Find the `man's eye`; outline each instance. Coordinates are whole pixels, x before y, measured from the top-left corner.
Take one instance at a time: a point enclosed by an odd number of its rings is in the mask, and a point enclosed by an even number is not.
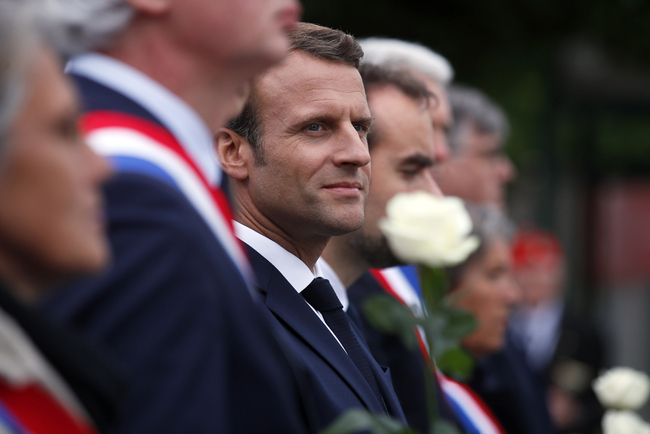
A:
[[[361,132],[368,131],[368,127],[365,125],[359,124],[355,124],[354,127],[356,131]]]
[[[320,124],[311,124],[307,126],[306,129],[311,132],[317,132],[321,130],[322,129],[322,125]]]
[[[418,168],[410,167],[404,167],[406,168],[402,168],[402,173],[407,176],[414,176],[418,174],[419,173],[419,169]]]

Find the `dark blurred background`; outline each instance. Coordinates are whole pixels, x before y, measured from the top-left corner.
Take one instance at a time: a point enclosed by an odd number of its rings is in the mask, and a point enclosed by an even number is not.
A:
[[[650,372],[650,235],[650,4],[644,0],[504,0],[493,2],[474,0],[437,1],[413,0],[303,0],[305,21],[342,29],[358,37],[383,36],[419,42],[444,55],[455,68],[455,81],[480,88],[505,110],[511,123],[511,135],[506,144],[506,152],[514,162],[519,173],[509,192],[509,210],[516,222],[530,222],[559,234],[569,258],[569,303],[578,310],[594,316],[607,334],[609,363],[632,366]]]

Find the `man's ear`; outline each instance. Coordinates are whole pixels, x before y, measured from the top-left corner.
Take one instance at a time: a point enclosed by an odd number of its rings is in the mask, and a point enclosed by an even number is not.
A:
[[[233,131],[227,128],[221,128],[217,133],[215,137],[215,145],[217,154],[223,171],[232,178],[238,180],[243,180],[248,178],[248,169],[249,165],[253,160],[251,145],[242,137]]]
[[[127,3],[137,11],[147,15],[159,15],[163,14],[167,12],[171,9],[172,4],[172,0],[125,0],[126,4]]]

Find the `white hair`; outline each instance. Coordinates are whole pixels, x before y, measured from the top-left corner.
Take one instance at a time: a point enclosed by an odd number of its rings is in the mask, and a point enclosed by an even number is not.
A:
[[[364,56],[362,62],[390,68],[405,68],[420,73],[433,80],[443,85],[449,84],[453,78],[454,72],[452,67],[446,59],[437,53],[422,45],[415,43],[394,39],[373,37],[359,40],[364,52]]]
[[[126,27],[136,11],[124,0],[31,0],[40,2],[46,32],[50,43],[62,54],[68,56],[76,54],[80,52],[107,47],[111,44],[115,35]]]
[[[25,93],[25,81],[29,75],[30,66],[34,56],[37,39],[34,24],[34,8],[30,5],[21,2],[9,0],[0,0],[0,164],[4,159],[2,158],[9,139],[8,134],[12,124],[22,104]]]

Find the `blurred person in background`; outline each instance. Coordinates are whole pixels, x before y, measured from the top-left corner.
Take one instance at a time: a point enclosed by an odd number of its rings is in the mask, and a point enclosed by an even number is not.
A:
[[[116,406],[122,390],[121,380],[111,367],[110,362],[75,335],[45,320],[31,306],[56,284],[78,275],[96,273],[108,265],[110,254],[105,229],[101,186],[110,174],[109,164],[89,148],[79,134],[77,124],[80,108],[74,88],[62,72],[62,67],[54,53],[41,39],[39,23],[29,4],[3,0],[0,4],[0,102],[0,431],[4,433],[52,433],[87,434],[107,431],[116,416]]]
[[[81,91],[86,111],[81,122],[89,145],[113,162],[117,174],[106,184],[108,229],[115,261],[109,270],[98,277],[76,281],[50,297],[43,305],[44,312],[109,348],[125,366],[130,386],[116,433],[159,433],[304,432],[303,409],[293,372],[263,308],[254,299],[250,284],[254,277],[245,252],[233,233],[230,207],[219,185],[224,178],[213,152],[213,135],[234,113],[237,102],[252,76],[285,57],[288,47],[287,30],[294,26],[301,11],[297,0],[93,0],[51,0],[46,3],[53,17],[54,38],[65,53],[94,50],[72,57],[66,69]]]
[[[457,196],[469,202],[483,204],[491,203],[505,209],[506,203],[506,185],[515,178],[516,173],[511,161],[503,152],[503,145],[509,133],[509,124],[503,111],[478,90],[453,84],[448,90],[454,122],[449,134],[449,143],[452,156],[443,164],[436,167],[436,177],[444,195]]]
[[[448,90],[454,121],[449,140],[452,155],[447,161],[435,168],[434,174],[444,194],[457,196],[471,204],[478,204],[506,211],[506,184],[514,179],[515,173],[512,163],[503,153],[503,143],[507,137],[509,129],[508,122],[503,111],[478,90],[452,85]],[[554,430],[547,406],[544,392],[526,362],[524,353],[513,343],[509,331],[505,345],[501,350],[479,360],[471,384],[472,388],[489,406],[509,434],[553,434]]]
[[[592,322],[568,310],[564,299],[566,284],[566,264],[564,251],[557,237],[551,233],[536,229],[524,229],[519,231],[512,246],[515,276],[523,291],[522,301],[513,316],[511,324],[513,332],[524,349],[528,364],[546,390],[549,409],[554,422],[560,432],[591,434],[599,431],[602,409],[591,387],[592,382],[605,367],[603,341],[599,332]]]
[[[477,321],[477,327],[472,333],[462,339],[461,344],[478,362],[503,349],[507,340],[506,336],[508,321],[511,311],[521,298],[520,289],[514,281],[510,245],[510,238],[512,234],[512,224],[503,213],[493,207],[466,204],[473,226],[472,232],[480,239],[480,246],[465,261],[446,270],[448,275],[450,289],[449,293],[455,307],[465,310],[473,314]],[[464,412],[462,408],[464,400],[474,393],[474,378],[483,376],[480,362],[475,368],[467,384],[462,384],[440,374],[440,380],[453,410],[459,414],[459,420],[467,432],[501,432],[510,433],[507,427],[509,422],[504,416],[488,411],[493,431],[489,431],[479,422],[461,416]],[[493,402],[486,402],[488,408],[492,410]]]
[[[426,47],[416,43],[394,39],[374,37],[360,40],[364,52],[363,63],[375,65],[394,70],[406,70],[424,83],[428,91],[435,97],[429,105],[429,111],[434,129],[435,159],[436,164],[446,161],[450,154],[448,139],[448,135],[453,122],[451,110],[446,89],[453,78],[453,70],[449,62],[442,56]]]

